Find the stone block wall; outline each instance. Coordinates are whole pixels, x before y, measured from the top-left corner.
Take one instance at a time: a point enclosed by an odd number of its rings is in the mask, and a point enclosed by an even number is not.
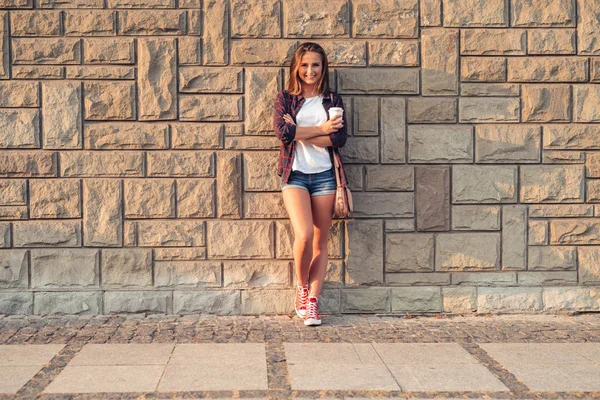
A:
[[[283,205],[276,168],[279,144],[272,129],[272,105],[277,91],[285,87],[290,59],[299,42],[318,41],[330,56],[331,80],[347,107],[350,137],[342,151],[354,193],[355,211],[347,220],[335,220],[329,242],[331,258],[322,303],[324,311],[337,313],[516,312],[599,311],[600,301],[600,3],[596,0],[283,0],[0,0],[0,314],[114,313],[131,312],[243,314],[286,313],[293,309],[292,231]]]

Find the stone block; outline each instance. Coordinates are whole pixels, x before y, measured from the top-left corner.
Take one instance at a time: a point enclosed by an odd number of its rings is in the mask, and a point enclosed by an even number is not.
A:
[[[585,164],[585,153],[576,151],[577,152],[565,152],[556,150],[554,151],[543,151],[542,163],[549,164]]]
[[[544,134],[543,143],[544,149],[558,149],[562,150],[579,149],[600,149],[600,126],[592,124],[550,124],[544,126]]]
[[[461,81],[466,82],[505,82],[507,73],[506,58],[502,57],[467,57],[463,56],[461,59]]]
[[[338,82],[338,90],[340,94],[419,94],[419,73],[418,69],[410,68],[404,68],[400,68],[352,69],[343,69],[337,70]]]
[[[600,101],[600,89],[595,85],[573,85],[573,120],[576,122],[600,122],[600,112],[598,109],[597,105]]]
[[[464,122],[483,123],[490,122],[494,123],[499,122],[519,122],[520,106],[519,98],[498,97],[474,98],[468,97],[464,97],[459,99],[459,122]],[[525,103],[523,107],[527,107]]]
[[[524,0],[514,0],[511,11],[511,22],[512,26],[526,26],[531,27],[554,26],[575,26],[576,20],[576,11],[574,2],[570,0],[538,0],[534,1]]]
[[[600,282],[600,249],[597,247],[582,247],[577,248],[578,261],[579,283],[583,285],[598,285]]]
[[[290,314],[294,312],[294,291],[290,289],[281,289],[277,290],[271,289],[252,289],[250,290],[245,290],[241,292],[241,313],[245,315],[281,314]]]
[[[0,292],[0,313],[10,315],[25,315],[33,313],[33,292],[6,292],[4,293]]]
[[[590,203],[599,202],[600,202],[600,180],[593,179],[595,180],[587,180],[586,183],[586,202]]]
[[[600,299],[599,301],[600,292],[597,288],[591,287],[546,287],[542,289],[542,293],[544,308],[544,312],[552,312],[579,311],[596,311],[600,305]]]
[[[10,247],[11,243],[11,224],[7,222],[5,223],[0,223],[0,248],[6,248]]]
[[[499,124],[497,125],[480,125],[476,126],[475,146],[476,162],[481,163],[491,162],[494,163],[514,163],[539,162],[541,157],[541,142],[542,136],[540,127],[534,126],[527,126],[508,124]]]
[[[96,79],[101,80],[131,80],[135,79],[135,68],[130,66],[114,66],[92,65],[88,65],[84,66],[80,66],[66,67],[66,79],[87,79],[92,80]]]
[[[171,133],[172,149],[216,149],[222,147],[223,128],[221,124],[178,123],[171,124]]]
[[[444,231],[450,229],[450,180],[448,167],[417,167],[415,180],[416,182],[416,189],[415,193],[417,208],[416,223],[418,231]]]
[[[108,247],[122,245],[122,224],[123,218],[121,207],[123,197],[121,184],[119,181],[103,179],[97,180],[85,179],[83,185],[83,197],[85,200],[83,203],[83,223],[84,243],[88,246]]]
[[[366,98],[355,98],[353,106],[353,131],[355,136],[378,136],[379,132],[378,131],[378,99],[368,97]]]
[[[132,120],[136,118],[135,85],[133,82],[120,81],[121,82],[105,82],[97,81],[95,82],[86,82],[84,103],[86,120]]]
[[[508,82],[583,82],[587,81],[587,59],[575,57],[541,57],[520,57],[508,59]]]
[[[487,287],[478,288],[477,303],[477,313],[528,313],[539,312],[543,309],[542,296],[542,288],[523,288],[517,287],[511,288],[503,287],[501,288]]]
[[[33,82],[12,80],[10,81],[0,81],[0,106],[9,108],[12,107],[18,107],[22,108],[29,107],[39,107],[40,103],[39,88],[39,82]]]
[[[154,286],[160,288],[190,288],[213,287],[220,287],[222,278],[221,268],[221,263],[213,261],[157,261],[154,267]]]
[[[273,262],[261,261],[224,261],[223,280],[223,286],[227,288],[248,288],[257,287],[280,288],[290,288],[290,280],[292,263],[288,261],[277,261]]]
[[[586,177],[591,177],[595,178],[600,177],[600,158],[598,154],[593,152],[588,152],[585,157],[586,167]]]
[[[148,8],[152,9],[157,8],[175,8],[175,0],[108,0],[107,8],[128,8],[132,9],[139,8]],[[192,4],[186,4],[184,0],[182,0],[183,6],[182,8],[190,8]],[[196,5],[198,7],[200,6]]]
[[[236,136],[232,137],[226,137],[224,142],[225,142],[224,148],[228,150],[272,150],[279,149],[281,142],[274,136],[270,137],[262,136]]]
[[[11,220],[28,219],[28,211],[27,206],[0,206],[0,220]]]
[[[436,312],[438,313],[442,311],[442,306],[441,289],[438,287],[408,287],[404,288],[391,289],[391,312],[396,313],[402,312],[409,313],[427,313]]]
[[[115,35],[115,25],[117,13],[111,10],[68,10],[64,12],[64,36],[108,36]]]
[[[279,154],[275,152],[256,152],[247,152],[243,155],[244,163],[244,187],[245,191],[276,191],[280,189],[281,182],[281,178],[273,172],[277,170],[277,166]]]
[[[577,271],[551,272],[530,272],[522,271],[518,273],[519,286],[546,286],[577,285]]]
[[[215,207],[214,203],[215,191],[215,181],[202,179],[183,179],[177,181],[177,216],[180,218],[211,218],[215,216]]]
[[[77,287],[86,288],[99,286],[99,270],[100,252],[95,249],[35,249],[31,251],[31,287],[36,288],[56,288]]]
[[[87,64],[135,64],[135,40],[132,38],[119,38],[87,38],[83,39],[83,44],[84,62]]]
[[[589,244],[592,245],[596,245],[600,244],[600,221],[593,219],[584,219],[574,218],[572,219],[556,219],[550,221],[550,244],[563,245],[574,245],[578,244],[583,245]]]
[[[38,109],[2,109],[0,112],[0,149],[40,148],[40,113]]]
[[[82,146],[82,106],[81,108],[82,97],[81,84],[78,82],[42,82],[42,113],[44,132],[44,148],[53,149],[80,149]]]
[[[229,61],[229,43],[228,39],[229,35],[229,3],[216,0],[207,0],[202,2],[203,6],[202,12],[204,19],[203,36],[203,65],[226,65]]]
[[[391,306],[391,301],[389,289],[385,288],[367,288],[363,289],[344,289],[341,291],[342,307],[342,313],[385,313],[390,312]]]
[[[304,38],[339,37],[349,37],[349,4],[344,0],[334,0],[323,3],[319,3],[308,0],[298,0],[300,1],[287,2],[285,9],[285,37]],[[357,35],[360,36],[362,26],[359,23]],[[360,5],[358,5],[356,10],[360,13]]]
[[[172,310],[172,292],[168,291],[106,291],[104,294],[104,311],[106,314],[115,313],[121,314],[130,313],[156,313],[165,314]]]
[[[189,65],[200,65],[202,62],[202,42],[201,38],[189,36],[177,38],[178,65],[182,66]]]
[[[529,218],[541,218],[564,217],[590,217],[594,216],[593,205],[575,204],[554,205],[550,204],[535,205],[533,204],[529,206]]]
[[[457,26],[461,27],[476,26],[486,27],[491,26],[508,26],[507,1],[503,0],[494,0],[485,2],[477,0],[443,0],[444,20],[444,26]]]
[[[565,122],[569,121],[571,117],[570,96],[570,89],[568,85],[543,84],[545,85],[522,85],[522,118],[523,122]]]
[[[527,33],[525,29],[466,29],[461,32],[461,55],[526,55],[526,37]]]
[[[25,221],[13,222],[13,247],[77,247],[82,245],[81,236],[81,222],[77,220],[59,220],[51,221]]]
[[[494,83],[461,83],[461,96],[497,97],[516,97],[520,96],[520,85],[516,84]]]
[[[179,91],[183,93],[243,93],[243,77],[244,79],[243,69],[238,67],[202,67],[190,66],[179,68]]]
[[[208,257],[214,259],[255,259],[274,258],[273,226],[273,222],[267,221],[208,221],[207,237],[208,247]]]
[[[280,66],[289,65],[298,44],[298,40],[284,40],[286,39],[277,40],[241,39],[233,41],[231,45],[231,65],[264,66]]]
[[[176,200],[175,193],[175,181],[170,179],[166,180],[150,179],[133,179],[124,181],[124,188],[125,218],[164,218],[175,217],[175,204]]]
[[[382,41],[368,41],[369,65],[374,66],[379,66],[383,67],[388,66],[399,66],[414,67],[419,66],[420,61],[418,41],[414,40]]]
[[[490,232],[484,233],[439,233],[436,240],[435,271],[465,271],[474,270],[481,271],[498,269],[500,264],[500,233]]]
[[[149,249],[102,249],[102,288],[108,288],[145,287],[152,286],[152,251]]]
[[[577,0],[578,19],[577,24],[578,38],[577,36],[578,50],[579,54],[586,55],[596,55],[600,54],[600,44],[597,38],[598,31],[600,28],[600,22],[597,17],[598,13],[600,13],[600,4],[593,0]],[[575,21],[571,21],[571,25],[573,25]]]
[[[154,249],[153,253],[153,257],[155,261],[193,261],[206,259],[206,248],[198,247],[196,248],[160,248]]]
[[[8,249],[0,251],[0,288],[20,288],[24,289],[28,288],[29,263],[28,252],[27,250]]]
[[[406,158],[405,154],[406,106],[406,101],[402,98],[383,98],[381,101],[381,163],[404,163]],[[348,142],[354,142],[354,138]]]
[[[359,38],[369,38],[373,37],[382,38],[416,38],[418,35],[418,7],[417,0],[358,0],[352,3],[353,27],[353,36]]]
[[[342,155],[342,161],[344,164],[349,163],[354,163],[367,164],[365,163],[376,164],[379,160],[379,142],[378,138],[372,137],[353,137],[352,139],[347,141],[345,145],[341,151]],[[395,147],[403,147],[404,143],[398,145]],[[396,157],[404,157],[404,154],[401,155],[397,154]],[[390,133],[389,136],[396,135],[396,133]],[[402,133],[397,132],[397,135],[404,134],[402,130]]]
[[[287,218],[288,216],[281,192],[271,193],[249,192],[251,193],[245,193],[243,197],[245,214],[244,215],[245,218],[260,218],[264,219],[269,218]]]
[[[109,152],[81,151],[75,152],[61,152],[61,176],[67,177],[143,177],[143,154],[140,152],[128,152],[124,151],[120,152],[113,151]]]
[[[124,10],[119,12],[119,35],[182,35],[186,34],[186,12],[179,10]]]
[[[173,291],[173,312],[176,314],[206,314],[229,315],[236,315],[240,314],[241,308],[241,298],[240,291],[236,290],[224,290],[220,291]]]
[[[11,18],[11,36],[15,37],[20,36],[61,36],[61,11],[47,11],[43,12],[35,11],[13,11],[10,16]]]
[[[231,5],[231,38],[277,38],[281,37],[280,30],[281,20],[280,22],[281,3],[275,0],[258,0],[250,1],[234,0]]]
[[[80,202],[80,184],[78,180],[64,179],[53,179],[49,180],[32,180],[30,183],[30,218],[77,218],[81,217]]]
[[[12,41],[12,59],[14,64],[79,64],[81,61],[81,50],[80,39],[72,38],[14,38]]]
[[[34,314],[39,315],[95,315],[102,314],[102,292],[35,292]]]
[[[245,118],[245,128],[248,135],[273,135],[273,99],[272,93],[276,93],[279,86],[280,78],[279,69],[271,69],[261,68],[260,71],[252,71],[246,70],[245,77],[245,99],[251,107],[246,107]]]
[[[408,98],[408,123],[451,123],[456,122],[457,116],[457,100],[454,98],[447,98],[417,97],[417,98]]]
[[[479,272],[454,272],[451,279],[452,285],[477,286],[477,287],[484,286],[515,286],[517,283],[517,272],[487,272],[483,273]]]
[[[10,79],[10,52],[8,48],[9,38],[10,37],[9,30],[9,12],[4,11],[0,13],[0,42],[3,46],[3,48],[0,52],[0,77],[4,79]]]
[[[138,61],[137,78],[139,113],[139,120],[153,121],[158,120],[172,120],[177,118],[177,63],[176,40],[169,38],[138,38]]]
[[[458,59],[459,55],[458,50],[458,30],[454,29],[438,28],[430,28],[421,30],[421,50],[422,94],[427,96],[442,95],[458,95]]]
[[[405,272],[401,273],[386,273],[386,285],[393,286],[433,286],[450,285],[450,273],[422,272],[412,273]]]
[[[17,152],[3,152],[0,156],[0,177],[49,177],[56,176],[57,164],[57,157],[55,152],[34,152],[21,151]]]
[[[502,270],[525,270],[527,265],[527,207],[523,205],[506,205],[502,207]]]
[[[414,168],[409,166],[385,165],[379,165],[375,166],[366,166],[366,191],[410,191],[414,190]]]
[[[528,220],[529,227],[528,232],[528,245],[547,245],[549,240],[548,225],[548,221],[540,220]]]
[[[413,193],[381,193],[373,192],[369,193],[359,192],[353,193],[354,210],[351,214],[355,217],[409,217],[414,215],[414,197]]]
[[[400,234],[394,234],[390,233],[386,235],[386,257],[385,268],[386,272],[426,272],[434,270],[434,238],[433,234],[410,233]]]
[[[213,177],[214,173],[213,162],[214,152],[186,151],[174,151],[172,152],[151,152],[147,154],[147,174],[151,177]]]
[[[477,310],[477,296],[475,287],[442,287],[442,300],[443,304],[442,308],[442,312],[447,313],[452,313],[456,314],[463,313],[469,314]]]
[[[534,271],[564,271],[571,270],[575,271],[577,266],[577,247],[557,246],[529,246],[529,265],[528,269]]]
[[[452,183],[453,181],[452,195],[453,203],[512,203],[517,201],[516,186],[517,188],[517,166],[477,166],[457,165],[452,167]]]
[[[576,54],[576,42],[577,38],[576,33],[576,29],[530,29],[528,32],[528,45],[527,43],[528,54],[541,55],[559,55],[557,54],[565,55]]]
[[[384,280],[383,273],[383,224],[381,220],[354,220],[346,223],[345,239],[346,269],[346,277],[345,281],[347,285],[378,285],[383,284]]]
[[[473,128],[468,125],[409,125],[408,130],[408,161],[412,163],[469,163],[473,161]]]
[[[166,124],[154,123],[150,124],[133,122],[133,123],[107,123],[97,123],[84,126],[85,148],[92,149],[168,149],[168,136],[169,126]]]
[[[217,176],[219,177],[217,188],[217,217],[224,218],[238,219],[242,217],[242,154],[235,152],[220,152],[217,157]]]
[[[204,222],[200,221],[186,220],[147,220],[145,221],[138,221],[137,226],[138,246],[167,247],[177,247],[184,246],[188,247],[205,246],[205,237]]]
[[[442,0],[420,0],[420,26],[442,26]]]
[[[584,201],[585,177],[585,169],[583,165],[527,165],[520,168],[520,201],[526,203],[575,203]]]
[[[180,97],[179,107],[180,121],[211,121],[215,122],[222,121],[242,121],[243,97],[235,95],[186,95]]]
[[[364,185],[363,184],[363,178],[364,174],[363,170],[363,166],[359,165],[346,165],[344,166],[346,173],[348,181],[348,187],[353,191],[358,190],[362,190]]]
[[[452,207],[452,230],[500,230],[500,207],[492,205],[456,205]]]

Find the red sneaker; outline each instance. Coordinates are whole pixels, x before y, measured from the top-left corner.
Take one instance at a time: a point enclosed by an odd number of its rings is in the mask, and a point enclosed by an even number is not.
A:
[[[304,318],[306,315],[306,309],[308,298],[309,290],[307,285],[297,285],[296,289],[295,308],[296,313],[300,318]]]
[[[312,296],[308,298],[307,311],[306,320],[305,318],[304,324],[308,326],[314,326],[321,325],[321,321],[318,312],[318,298]]]

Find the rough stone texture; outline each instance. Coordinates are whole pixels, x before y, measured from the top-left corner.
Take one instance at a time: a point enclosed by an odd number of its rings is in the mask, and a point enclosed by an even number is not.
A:
[[[450,172],[448,167],[417,167],[415,177],[416,182],[415,199],[418,206],[416,220],[417,230],[422,231],[446,231],[450,229]]]
[[[520,179],[521,183],[520,194],[520,198],[521,202],[530,203],[540,203],[583,202],[584,194],[585,168],[581,165],[541,165],[537,166],[529,165],[527,166],[522,166],[520,170],[521,174]]]
[[[139,115],[139,120],[156,120],[175,119],[177,115],[177,87],[176,46],[175,39],[162,38],[138,39],[138,62],[140,66],[138,70],[138,77]]]
[[[293,231],[276,171],[281,143],[273,131],[273,102],[278,91],[288,88],[293,53],[302,42],[318,41],[327,53],[330,88],[342,96],[349,138],[340,152],[354,200],[354,211],[347,219],[334,219],[328,238],[328,258],[320,311],[327,313],[553,312],[598,310],[600,223],[600,41],[600,6],[593,0],[335,0],[329,2],[261,0],[0,0],[0,183],[0,313],[70,314],[130,313],[235,314],[291,313],[294,284]],[[78,264],[70,254],[97,254],[96,261]],[[47,254],[52,263],[30,263],[35,254]],[[151,338],[158,340],[173,331],[160,328]],[[136,331],[143,340],[150,338],[146,325]],[[51,340],[46,329],[31,341]],[[239,337],[255,340],[254,329]],[[19,341],[33,334],[22,330]],[[211,339],[231,338],[231,332]]]
[[[458,30],[438,28],[430,28],[422,31],[421,49],[422,85],[422,95],[454,95],[458,94],[458,63],[459,59],[458,48]]]

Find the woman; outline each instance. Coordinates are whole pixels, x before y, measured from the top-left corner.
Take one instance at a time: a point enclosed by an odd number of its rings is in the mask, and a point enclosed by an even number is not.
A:
[[[316,43],[308,42],[299,46],[295,52],[290,67],[290,78],[287,89],[278,93],[274,107],[274,126],[276,134],[281,143],[278,173],[281,178],[283,200],[291,221],[295,237],[293,247],[295,270],[297,280],[295,308],[298,317],[305,318],[304,325],[321,325],[318,311],[318,300],[326,273],[328,254],[327,244],[331,226],[336,187],[333,165],[333,151],[337,152],[346,143],[347,135],[345,114],[329,119],[328,112],[331,107],[344,107],[341,97],[330,90],[327,57],[322,47]],[[341,184],[346,185],[346,178],[342,167]]]

